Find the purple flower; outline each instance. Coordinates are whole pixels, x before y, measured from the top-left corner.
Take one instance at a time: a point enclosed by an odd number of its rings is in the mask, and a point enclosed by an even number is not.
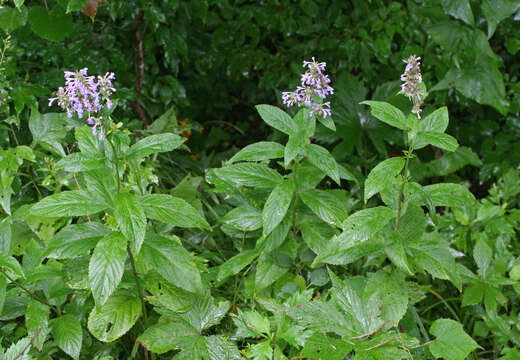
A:
[[[298,86],[294,92],[282,92],[282,101],[288,108],[294,105],[310,107],[310,116],[315,114],[324,117],[331,116],[330,102],[326,102],[321,104],[314,101],[316,97],[323,99],[330,95],[334,94],[334,90],[330,85],[330,78],[324,73],[326,66],[326,62],[317,62],[313,56],[311,61],[303,61],[303,67],[307,69],[302,75],[300,80],[301,86]]]
[[[413,102],[413,106],[412,113],[414,113],[420,118],[421,109],[424,93],[424,91],[420,84],[422,82],[422,78],[420,66],[420,62],[421,58],[415,55],[411,55],[407,60],[402,60],[406,63],[405,72],[401,76],[401,81],[403,81],[403,84],[401,84],[401,92],[406,96]]]

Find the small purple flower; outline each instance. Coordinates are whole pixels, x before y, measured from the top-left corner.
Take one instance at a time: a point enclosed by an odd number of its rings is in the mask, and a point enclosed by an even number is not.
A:
[[[415,55],[411,55],[407,60],[402,60],[406,63],[405,72],[401,76],[401,81],[403,81],[403,84],[401,84],[401,92],[406,96],[413,102],[413,106],[412,113],[414,113],[420,118],[421,107],[423,101],[424,91],[420,84],[422,82],[422,78],[420,66],[420,62],[421,58]]]
[[[330,78],[324,73],[326,66],[326,62],[317,62],[313,56],[311,61],[303,61],[303,67],[307,69],[302,75],[300,81],[302,86],[298,86],[294,92],[282,92],[282,102],[288,107],[295,105],[301,106],[304,105],[310,108],[310,112],[309,113],[311,116],[315,114],[324,117],[331,116],[330,102],[326,102],[322,104],[314,102],[316,96],[324,100],[329,95],[334,94],[334,90],[330,85]]]
[[[103,129],[102,127],[101,129],[98,137],[100,141],[104,140],[105,136]]]
[[[94,136],[97,135],[97,124],[95,124],[92,128],[92,133]]]

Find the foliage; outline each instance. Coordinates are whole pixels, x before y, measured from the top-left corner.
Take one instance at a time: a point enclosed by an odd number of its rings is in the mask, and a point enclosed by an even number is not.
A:
[[[519,357],[520,255],[518,243],[520,175],[516,153],[520,102],[517,71],[519,1],[496,0],[352,1],[204,1],[1,0],[0,27],[5,34],[0,52],[0,359],[250,359],[254,360],[313,359],[515,359]],[[63,109],[70,110],[61,97],[86,96],[69,115],[56,111],[48,101],[63,83],[63,70],[86,69],[115,82],[105,89],[75,73],[66,73],[67,82],[76,75],[75,87],[56,92]],[[302,61],[313,56],[326,61],[330,79],[324,75],[325,63],[304,63],[307,71],[295,93],[281,92],[295,85]],[[271,103],[289,103],[290,93],[298,97],[298,107],[285,111]],[[403,68],[407,61],[401,92],[398,77]],[[95,101],[100,90],[106,107]],[[424,64],[421,74],[415,52]],[[322,79],[319,86],[308,78]]]

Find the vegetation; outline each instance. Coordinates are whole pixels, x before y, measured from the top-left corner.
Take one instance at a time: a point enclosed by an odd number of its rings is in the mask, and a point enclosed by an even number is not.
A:
[[[516,0],[335,0],[191,1],[161,0],[0,0],[0,360],[54,359],[355,360],[381,359],[510,360],[520,359],[520,174],[519,163],[520,69],[520,1]]]

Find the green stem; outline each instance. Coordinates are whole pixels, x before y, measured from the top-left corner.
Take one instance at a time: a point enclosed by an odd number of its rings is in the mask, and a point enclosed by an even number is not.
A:
[[[128,242],[127,247],[127,252],[130,259],[131,264],[138,292],[142,307],[143,315],[143,317],[145,324],[146,327],[148,323],[148,318],[147,314],[146,305],[144,298],[144,291],[141,285],[139,277],[137,273],[135,259],[132,252],[130,248],[130,244]]]
[[[413,151],[413,147],[411,145],[406,155],[406,160],[404,170],[401,174],[403,175],[403,179],[400,187],[397,202],[398,200],[398,206],[396,220],[396,229],[395,227],[396,232],[399,231],[399,226],[401,215],[403,199],[404,188],[406,184],[408,181],[408,170],[409,162],[412,156]]]
[[[453,316],[458,322],[461,322],[459,317],[452,307],[449,304],[440,294],[435,291],[431,289],[428,292],[432,294],[439,299],[443,303]]]
[[[12,283],[27,293],[35,300],[47,306],[55,311],[58,316],[61,316],[61,312],[58,307],[52,305],[45,300],[36,295],[31,291],[28,289],[23,285],[9,276],[2,268],[0,268],[0,272]]]
[[[116,149],[111,139],[107,135],[107,139],[113,151],[115,160],[116,177],[117,187],[117,192],[120,193],[121,185],[119,170],[119,169],[118,165],[119,161]]]

